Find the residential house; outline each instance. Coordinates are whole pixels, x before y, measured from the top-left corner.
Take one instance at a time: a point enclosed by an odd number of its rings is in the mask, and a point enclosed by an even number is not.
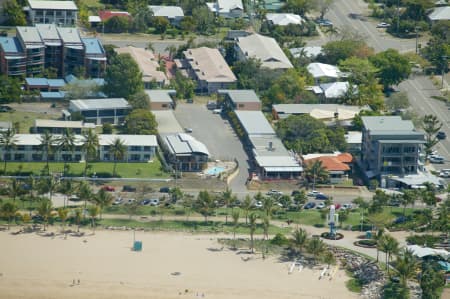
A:
[[[56,24],[59,26],[75,26],[77,23],[77,19],[78,9],[76,5],[73,1],[58,1],[28,0],[28,16],[32,25],[37,24]]]
[[[171,96],[177,95],[176,94],[176,90],[163,90],[154,89],[150,90],[145,91],[149,97],[150,99],[150,110],[154,111],[155,110],[169,110],[174,108],[174,102]]]
[[[441,21],[446,21],[450,20],[450,6],[444,6],[440,7],[436,7],[428,16],[429,20],[433,23],[435,23]]]
[[[54,92],[59,92],[65,85],[65,81],[62,79],[56,79],[36,78],[25,78],[25,89],[29,91],[33,91]]]
[[[315,88],[312,90],[319,96],[320,96],[323,101],[328,103],[334,101],[347,95],[347,93],[351,92],[355,93],[357,89],[356,85],[353,86],[353,91],[350,91],[350,86],[349,82],[345,81],[346,82],[337,82],[323,83],[319,85],[319,89]]]
[[[212,3],[206,3],[211,12],[215,13],[219,16],[226,18],[235,18],[242,17],[244,13],[244,7],[242,1],[243,0],[217,0],[216,2]]]
[[[304,21],[301,17],[301,16],[295,14],[289,13],[267,13],[266,16],[266,20],[271,24],[277,26],[286,26],[291,24],[295,25],[299,25],[303,23]]]
[[[131,20],[132,17],[131,16],[128,12],[124,11],[113,11],[103,10],[98,12],[99,16],[100,19],[103,23],[109,20],[110,18],[115,17],[125,17]]]
[[[155,17],[163,17],[167,19],[172,25],[179,25],[181,21],[184,17],[184,13],[182,8],[178,6],[168,6],[150,5],[149,7]]]
[[[62,53],[62,41],[60,36],[55,25],[56,24],[36,24],[35,26],[45,46],[45,54],[44,58],[45,64],[45,68],[51,67],[57,70],[57,71],[61,76]]]
[[[261,102],[259,98],[253,90],[218,90],[218,94],[223,95],[224,97],[223,106],[229,109],[234,110],[252,110],[261,111]]]
[[[66,129],[70,129],[74,134],[82,134],[82,132],[91,129],[95,129],[95,124],[91,123],[85,123],[82,121],[66,121],[46,119],[36,119],[34,122],[33,133],[41,134],[45,132],[48,132],[52,134],[63,134]]]
[[[86,122],[91,122],[100,125],[104,123],[108,123],[117,125],[123,122],[130,111],[132,107],[125,99],[121,98],[105,98],[100,99],[76,100],[71,100],[69,106],[69,112],[71,113],[80,112]]]
[[[183,52],[188,66],[187,70],[188,76],[197,81],[197,92],[210,94],[216,92],[220,89],[224,89],[231,88],[237,81],[237,79],[221,54],[218,49],[203,47],[198,48],[191,48]]]
[[[160,143],[164,153],[167,162],[171,164],[176,171],[195,172],[204,170],[207,166],[208,159],[210,154],[206,146],[197,140],[192,135],[181,133],[175,134],[162,134],[160,137],[161,141]]]
[[[314,62],[315,63],[310,63],[307,67],[308,72],[311,74],[315,81],[317,85],[321,83],[334,82],[346,75],[341,72],[337,66],[326,64]]]
[[[293,66],[287,57],[274,38],[264,36],[257,34],[253,34],[245,37],[238,37],[235,47],[237,59],[242,61],[251,58],[257,59],[261,61],[261,66],[271,69],[277,69],[282,70],[286,69],[293,68]]]
[[[331,154],[315,154],[303,155],[304,165],[309,165],[317,161],[322,161],[322,167],[328,172],[329,176],[329,182],[332,184],[337,184],[348,180],[351,173],[352,168],[353,158],[350,153],[335,153]]]
[[[323,48],[320,46],[307,46],[309,47],[293,48],[289,49],[290,53],[292,54],[294,58],[306,57],[307,58],[314,59],[323,53],[322,52]]]
[[[22,45],[17,37],[0,37],[0,69],[1,73],[10,76],[26,76],[26,67],[27,63],[25,51]]]
[[[158,59],[152,51],[143,48],[139,48],[130,46],[123,47],[114,49],[118,54],[130,54],[131,56],[136,62],[139,68],[142,73],[142,79],[144,83],[144,89],[152,89],[155,84],[161,87],[168,83],[168,79],[165,72],[161,71]]]
[[[419,152],[425,142],[424,133],[416,131],[413,124],[410,120],[402,120],[400,116],[362,116],[363,125],[362,138],[361,166],[368,180],[374,178],[380,179],[384,176],[396,175],[401,176],[418,173],[419,165]]]

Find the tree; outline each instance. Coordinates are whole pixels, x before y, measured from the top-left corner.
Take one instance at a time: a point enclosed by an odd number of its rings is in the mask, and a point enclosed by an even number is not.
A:
[[[82,210],[79,208],[78,208],[74,210],[74,219],[77,226],[77,232],[79,232],[81,220],[82,218]]]
[[[306,245],[308,240],[308,236],[307,231],[301,228],[297,228],[292,234],[292,238],[290,240],[290,247],[294,250],[301,254],[301,253],[303,249]]]
[[[157,123],[154,115],[151,111],[144,109],[136,109],[126,116],[125,121],[125,130],[127,134],[138,135],[153,135],[157,134]]]
[[[312,238],[307,244],[307,251],[314,256],[314,261],[316,262],[321,253],[324,252],[325,248],[325,245],[321,239],[317,238]]]
[[[254,251],[254,234],[256,230],[257,225],[256,222],[258,215],[255,213],[251,213],[248,218],[249,218],[250,239],[251,241],[250,250],[251,248],[252,254]]]
[[[82,147],[85,157],[85,163],[84,176],[86,177],[88,166],[89,168],[89,162],[97,158],[99,143],[98,135],[97,135],[91,128],[83,133],[84,143],[83,141]]]
[[[113,201],[113,196],[105,190],[104,189],[100,189],[97,193],[93,200],[95,203],[97,207],[98,205],[99,211],[100,219],[102,219],[102,213],[104,208],[111,205]]]
[[[193,97],[196,84],[193,80],[184,76],[181,72],[177,70],[175,73],[175,78],[171,80],[171,84],[175,87],[176,93],[178,98],[185,99],[190,99]]]
[[[334,255],[330,250],[326,250],[322,255],[322,260],[329,268],[331,264],[332,265],[336,263],[336,259]]]
[[[67,175],[66,174],[67,168],[67,161],[71,161],[72,160],[72,156],[75,149],[76,143],[75,135],[73,131],[71,129],[67,128],[65,128],[61,137],[57,139],[58,145],[58,149],[61,153],[61,156],[64,162],[64,167],[63,176]],[[68,151],[70,154],[69,156],[67,153]]]
[[[329,174],[327,170],[323,167],[322,162],[321,160],[315,160],[311,162],[307,162],[305,172],[306,177],[310,182],[312,179],[313,185],[313,190],[315,190],[316,183],[318,180],[323,182],[327,180],[329,176]]]
[[[7,18],[6,22],[5,20],[5,25],[12,26],[25,26],[26,24],[26,20],[24,12],[21,5],[15,0],[9,0],[3,3],[3,13]]]
[[[148,6],[146,1],[134,0],[127,0],[127,10],[132,16],[132,20],[130,26],[130,30],[137,32],[143,32],[147,30],[149,24],[151,23],[153,15],[153,11]]]
[[[250,58],[242,61],[237,61],[232,68],[234,74],[235,73],[238,80],[237,85],[238,89],[252,89],[259,93],[266,91],[271,87],[273,82],[280,76],[280,73],[275,70],[268,69],[261,66],[262,65],[260,60],[254,58]]]
[[[105,32],[116,33],[120,33],[127,32],[130,28],[130,20],[128,17],[124,16],[113,16],[104,22],[104,28]]]
[[[93,234],[95,234],[96,223],[96,219],[100,211],[100,209],[97,205],[93,205],[89,207],[88,212],[89,216],[91,219],[91,226],[93,229]]]
[[[288,103],[297,103],[301,102],[303,97],[308,80],[306,76],[301,74],[301,72],[293,68],[289,69],[277,78],[272,84],[268,92],[265,103],[268,106],[273,104]]]
[[[399,84],[403,80],[408,78],[411,72],[411,67],[409,61],[406,57],[402,55],[396,50],[392,49],[388,49],[388,50],[381,52],[369,57],[369,61],[379,70],[377,75],[381,84],[383,85],[385,90],[390,86]]]
[[[145,91],[141,90],[136,93],[131,95],[128,99],[129,104],[134,108],[132,109],[144,109],[149,110],[150,108],[150,99],[148,95]]]
[[[16,146],[17,139],[15,135],[15,130],[10,128],[6,129],[8,130],[2,131],[0,133],[0,146],[3,150],[4,154],[3,155],[4,165],[3,174],[7,174],[6,173],[7,160],[11,160],[11,152]]]
[[[232,190],[227,187],[225,191],[223,192],[222,193],[222,197],[221,199],[223,203],[225,206],[226,212],[225,217],[226,215],[226,225],[228,222],[228,210],[230,206],[232,206],[237,199],[235,195],[233,195]]]
[[[267,241],[269,238],[268,233],[269,235],[270,221],[270,217],[266,215],[262,217],[262,225],[264,237]]]
[[[70,82],[63,87],[63,91],[65,92],[65,98],[70,99],[83,99],[91,97],[97,94],[101,91],[102,87],[96,81],[92,80],[79,80],[77,79]],[[73,121],[75,116],[72,112],[71,118]]]
[[[401,195],[401,200],[403,207],[403,216],[407,215],[406,214],[406,209],[407,205],[414,205],[415,201],[416,201],[418,196],[417,192],[413,189],[409,190],[404,190],[402,196]]]
[[[316,7],[315,7],[320,13],[320,19],[323,19],[324,17],[324,16],[329,9],[332,4],[334,0],[316,0]]]
[[[421,274],[420,285],[422,289],[422,299],[435,299],[440,298],[440,290],[445,284],[445,278],[443,274],[440,270],[435,268],[435,266],[431,263],[423,263],[422,276]]]
[[[239,220],[240,214],[239,210],[234,210],[231,215],[233,220],[233,239],[235,242],[236,232],[239,224]]]
[[[105,78],[104,92],[111,97],[123,97],[128,99],[131,95],[135,94],[143,90],[142,74],[137,64],[129,54],[120,54],[113,56],[107,68]]]
[[[250,195],[247,194],[244,199],[241,205],[241,208],[244,212],[246,224],[248,223],[248,218],[249,212],[251,209],[253,205],[253,202],[250,196]]]
[[[305,190],[300,190],[300,192],[296,193],[293,198],[294,203],[299,206],[302,205],[304,205],[307,201],[308,199]]]
[[[298,15],[303,16],[310,11],[315,7],[315,0],[287,0],[284,6],[284,8],[287,12],[291,12]]]
[[[51,200],[47,199],[48,198],[42,198],[37,208],[37,210],[38,214],[42,217],[44,224],[44,232],[46,229],[46,225],[48,225],[48,222],[51,216],[51,215],[53,208]]]
[[[8,191],[8,195],[13,199],[13,202],[15,202],[16,198],[23,193],[23,184],[15,178],[11,179],[11,180],[7,190]]]
[[[53,134],[52,134],[48,131],[44,131],[44,132],[40,137],[40,149],[44,154],[44,155],[46,162],[46,167],[45,167],[47,176],[49,173],[49,162],[50,156],[53,152],[55,147],[56,139]]]
[[[386,101],[386,108],[392,111],[396,111],[401,109],[405,109],[409,107],[410,105],[408,97],[406,92],[399,92],[391,95]]]
[[[88,210],[87,209],[87,201],[90,201],[93,195],[92,189],[89,184],[89,183],[85,181],[81,181],[78,187],[78,189],[76,193],[78,198],[83,201],[84,201],[84,211]]]
[[[152,24],[155,29],[155,34],[160,34],[165,33],[170,25],[169,21],[164,17],[162,17],[158,16],[153,18]]]
[[[67,219],[69,211],[67,208],[60,208],[57,210],[58,214],[59,219],[60,217],[61,225],[61,229],[63,232],[65,225],[65,223]]]
[[[21,82],[19,78],[15,78],[9,77],[5,75],[0,75],[0,103],[5,103],[16,102],[20,103],[22,101],[22,97],[21,97],[23,93],[21,87]]]
[[[399,244],[397,240],[390,235],[386,234],[384,234],[381,240],[381,243],[380,250],[386,253],[386,259],[387,271],[389,275],[389,273],[391,255],[396,253],[398,252]]]
[[[406,249],[401,252],[401,254],[397,256],[397,261],[396,259],[395,267],[399,275],[401,283],[405,286],[407,285],[407,280],[415,275],[416,271],[418,267],[418,263],[412,251]]]
[[[62,180],[59,185],[58,191],[65,195],[64,206],[65,208],[66,204],[66,200],[68,200],[74,192],[75,190],[72,180],[68,179],[64,179],[66,180]]]
[[[423,118],[422,123],[422,127],[425,133],[425,141],[424,148],[425,146],[426,159],[428,159],[428,154],[429,156],[432,152],[433,148],[439,141],[436,136],[436,135],[443,125],[438,119],[435,115],[425,115]]]
[[[196,31],[201,34],[213,34],[215,31],[214,18],[214,14],[210,11],[208,7],[204,5],[198,5],[198,7],[194,8],[192,11],[192,17],[196,25]]]
[[[194,206],[198,213],[200,213],[204,218],[206,223],[209,216],[213,215],[214,210],[216,206],[214,197],[207,191],[203,190],[204,191],[200,191],[194,204]]]
[[[112,142],[110,145],[110,149],[109,152],[112,157],[114,161],[113,172],[113,176],[116,176],[116,171],[117,161],[122,160],[123,160],[126,154],[127,150],[127,148],[122,140],[118,137],[116,137]]]
[[[321,61],[325,63],[336,65],[345,60],[349,58],[354,57],[364,59],[368,57],[373,54],[373,49],[369,48],[366,43],[361,37],[352,35],[354,36],[345,36],[338,40],[329,42],[323,46],[322,53],[318,58]]]
[[[1,207],[1,214],[8,219],[8,224],[7,228],[9,231],[10,227],[11,219],[15,216],[19,209],[17,205],[13,202],[5,202]]]
[[[362,197],[357,197],[351,202],[358,206],[361,211],[361,232],[363,229],[363,222],[365,210],[367,210],[369,206],[369,203],[365,201]]]

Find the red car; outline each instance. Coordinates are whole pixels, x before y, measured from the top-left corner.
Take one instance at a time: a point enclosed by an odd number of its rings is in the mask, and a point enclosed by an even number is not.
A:
[[[113,192],[115,191],[115,188],[113,186],[105,185],[106,186],[102,186],[101,189],[106,191]]]
[[[337,203],[336,205],[335,203],[335,210],[339,210],[341,207],[341,205]]]

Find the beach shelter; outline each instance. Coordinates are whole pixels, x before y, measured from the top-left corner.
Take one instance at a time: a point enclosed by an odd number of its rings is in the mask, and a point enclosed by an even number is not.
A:
[[[414,253],[412,254],[420,258],[422,258],[428,256],[440,256],[445,259],[450,258],[450,252],[447,251],[442,249],[435,249],[427,247],[423,247],[416,245],[410,245],[406,248]]]

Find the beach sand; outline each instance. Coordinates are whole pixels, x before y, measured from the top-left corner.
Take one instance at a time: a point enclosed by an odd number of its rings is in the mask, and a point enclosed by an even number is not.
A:
[[[289,263],[281,262],[275,257],[263,259],[258,255],[246,262],[241,259],[242,255],[226,249],[220,251],[214,250],[222,247],[217,241],[217,235],[196,235],[177,233],[152,233],[136,232],[136,240],[143,241],[143,250],[139,252],[132,252],[133,232],[99,231],[94,235],[79,237],[68,236],[66,240],[61,234],[53,237],[40,236],[34,233],[14,235],[4,231],[0,233],[1,254],[0,259],[0,298],[12,299],[17,298],[93,298],[97,299],[132,298],[156,298],[161,299],[184,298],[246,298],[251,299],[278,298],[316,298],[321,299],[358,298],[357,294],[349,292],[344,283],[349,279],[343,271],[337,271],[332,280],[327,277],[319,280],[321,269],[304,269],[300,272],[296,269],[288,275]],[[172,274],[179,271],[179,275]]]

